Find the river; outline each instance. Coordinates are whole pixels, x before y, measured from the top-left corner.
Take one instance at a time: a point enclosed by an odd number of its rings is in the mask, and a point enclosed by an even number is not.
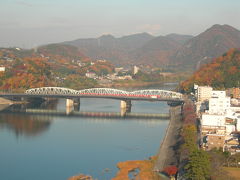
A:
[[[100,180],[108,180],[115,176],[117,169],[116,164],[120,161],[145,159],[157,153],[158,149],[163,138],[169,121],[162,119],[118,118],[96,118],[72,116],[41,115],[27,114],[8,111],[2,111],[0,115],[0,179],[9,180],[14,180],[18,179],[25,180],[66,180],[68,177],[82,173],[91,175]],[[81,99],[81,104],[80,111],[103,112],[119,112],[119,100],[87,99]],[[168,113],[169,107],[165,102],[147,102],[137,101],[133,103],[132,112],[149,113]],[[35,108],[44,109],[55,109],[59,111],[65,111],[65,100],[61,99],[52,104],[43,105]],[[164,88],[169,90],[169,87]]]

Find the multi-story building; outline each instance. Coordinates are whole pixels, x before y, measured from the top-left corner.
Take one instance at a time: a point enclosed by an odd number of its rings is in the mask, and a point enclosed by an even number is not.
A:
[[[212,91],[212,95],[210,99],[209,100],[209,106],[208,104],[209,108],[208,113],[211,114],[226,114],[226,112],[230,107],[230,97],[226,97],[226,92],[224,91]]]
[[[212,92],[213,88],[209,86],[198,86],[196,94],[197,98],[197,101],[203,102],[210,99],[212,95]]]

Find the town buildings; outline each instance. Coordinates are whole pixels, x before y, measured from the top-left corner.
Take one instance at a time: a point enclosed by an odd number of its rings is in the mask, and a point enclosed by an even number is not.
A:
[[[214,148],[221,148],[225,151],[229,151],[233,153],[240,151],[240,146],[239,142],[240,136],[240,106],[232,105],[231,97],[227,95],[226,91],[217,91],[212,89],[214,88],[207,86],[195,86],[195,95],[197,100],[196,105],[196,109],[198,116],[200,120],[201,127],[201,131],[202,147],[206,150],[210,150]]]

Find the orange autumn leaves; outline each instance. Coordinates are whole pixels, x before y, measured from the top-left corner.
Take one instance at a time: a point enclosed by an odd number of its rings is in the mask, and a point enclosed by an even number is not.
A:
[[[194,83],[198,84],[199,85],[207,85],[212,86],[215,88],[224,88],[235,87],[239,86],[240,80],[239,82],[240,76],[240,50],[238,49],[230,49],[229,51],[222,56],[218,57],[219,58],[214,59],[212,63],[204,65],[187,80],[181,83],[180,89],[184,92],[190,92],[192,89]]]
[[[24,89],[28,88],[45,86],[49,85],[53,85],[52,81],[50,79],[50,68],[47,63],[46,63],[44,58],[37,57],[34,57],[30,58],[25,58],[17,61],[13,64],[12,68],[7,70],[8,71],[1,75],[0,86],[1,84],[1,89],[5,90]]]

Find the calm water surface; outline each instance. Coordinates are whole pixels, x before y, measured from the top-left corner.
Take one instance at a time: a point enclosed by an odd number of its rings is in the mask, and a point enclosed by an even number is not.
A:
[[[150,119],[110,119],[46,115],[35,115],[16,113],[6,113],[0,112],[0,179],[7,180],[65,180],[69,177],[80,173],[89,174],[98,179],[110,179],[115,176],[117,169],[116,164],[120,161],[146,159],[156,153],[164,136],[165,130],[168,124],[168,120]],[[81,111],[112,112],[119,112],[119,101],[115,100],[89,99],[81,99]],[[166,103],[160,102],[140,102],[133,102],[132,112],[151,113],[168,113],[168,107]],[[43,107],[40,108],[48,108],[60,110],[65,110],[65,100],[61,99],[56,105]],[[107,167],[110,171],[105,171]]]

